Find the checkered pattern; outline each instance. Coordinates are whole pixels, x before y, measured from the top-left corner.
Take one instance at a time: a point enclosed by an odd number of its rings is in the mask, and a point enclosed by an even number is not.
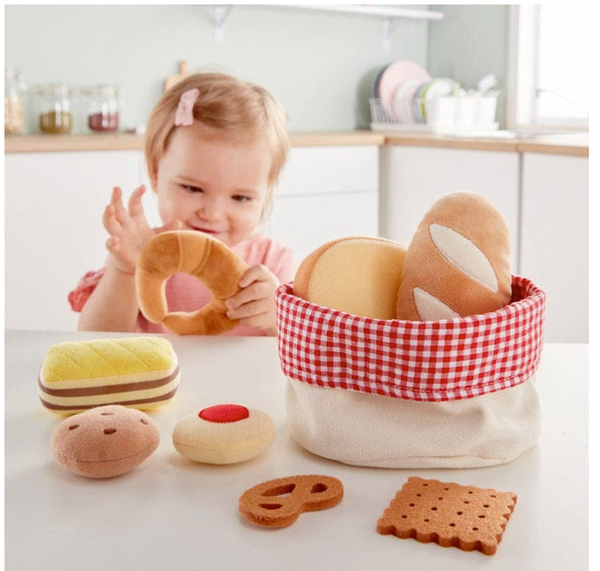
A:
[[[511,304],[495,312],[461,318],[422,322],[365,318],[319,306],[296,297],[290,284],[280,286],[276,293],[279,354],[284,374],[296,380],[323,387],[344,389],[418,401],[448,401],[469,398],[513,387],[529,379],[537,368],[542,350],[545,301],[545,293],[527,279],[513,275]]]

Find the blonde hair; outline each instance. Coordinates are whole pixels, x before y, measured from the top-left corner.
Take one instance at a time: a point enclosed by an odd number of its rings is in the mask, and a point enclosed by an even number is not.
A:
[[[162,95],[153,110],[148,121],[145,142],[145,156],[149,175],[154,187],[159,163],[166,151],[170,137],[175,127],[174,118],[182,93],[197,87],[200,93],[193,107],[193,120],[222,132],[224,137],[237,141],[253,141],[266,136],[272,155],[271,166],[268,179],[269,187],[268,205],[271,200],[271,192],[286,161],[290,146],[285,126],[286,114],[282,107],[274,97],[265,89],[227,75],[218,73],[198,73],[189,76],[179,82]]]

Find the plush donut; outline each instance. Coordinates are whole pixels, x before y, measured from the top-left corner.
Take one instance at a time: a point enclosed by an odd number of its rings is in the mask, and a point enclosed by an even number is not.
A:
[[[511,300],[510,233],[507,224],[499,210],[486,197],[474,193],[458,192],[446,195],[434,203],[421,222],[409,246],[403,268],[402,282],[398,294],[397,318],[401,319],[423,321],[462,317],[495,311],[509,304]]]
[[[206,234],[194,231],[171,231],[158,234],[146,244],[139,256],[135,276],[138,301],[142,314],[152,323],[162,323],[169,331],[181,335],[217,335],[234,328],[238,324],[226,316],[227,309],[225,301],[240,291],[238,284],[247,268],[246,263],[222,242]],[[194,276],[210,290],[213,296],[212,301],[204,307],[194,312],[168,312],[165,290],[167,278],[178,272],[184,272]]]
[[[293,289],[295,295],[312,303],[364,317],[383,319],[394,319],[396,315],[396,306],[406,248],[402,245],[382,238],[364,237],[348,237],[331,241],[321,246],[306,257],[301,264],[296,274]]]
[[[235,404],[220,404],[203,409],[180,419],[174,428],[172,438],[174,446],[179,453],[186,458],[200,463],[219,464],[231,464],[241,462],[257,456],[269,446],[275,438],[275,427],[270,417],[262,411]]]

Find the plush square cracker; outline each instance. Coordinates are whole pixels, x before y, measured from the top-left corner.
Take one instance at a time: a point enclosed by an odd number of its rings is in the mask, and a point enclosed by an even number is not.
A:
[[[496,551],[517,500],[517,496],[513,493],[443,482],[415,477],[410,477],[384,512],[377,525],[377,531],[384,535],[393,534],[400,538],[413,538],[422,543],[434,542],[444,547],[454,546],[465,551],[478,550],[487,555],[493,555]]]

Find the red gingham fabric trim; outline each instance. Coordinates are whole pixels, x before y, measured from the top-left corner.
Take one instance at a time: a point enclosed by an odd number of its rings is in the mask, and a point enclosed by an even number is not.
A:
[[[545,293],[526,278],[513,276],[511,304],[495,312],[461,318],[431,321],[384,320],[360,317],[310,303],[294,295],[291,283],[280,286],[276,293],[276,302],[279,352],[283,373],[293,379],[321,387],[338,388],[417,401],[449,401],[474,397],[516,386],[530,378],[538,367],[543,343]]]

